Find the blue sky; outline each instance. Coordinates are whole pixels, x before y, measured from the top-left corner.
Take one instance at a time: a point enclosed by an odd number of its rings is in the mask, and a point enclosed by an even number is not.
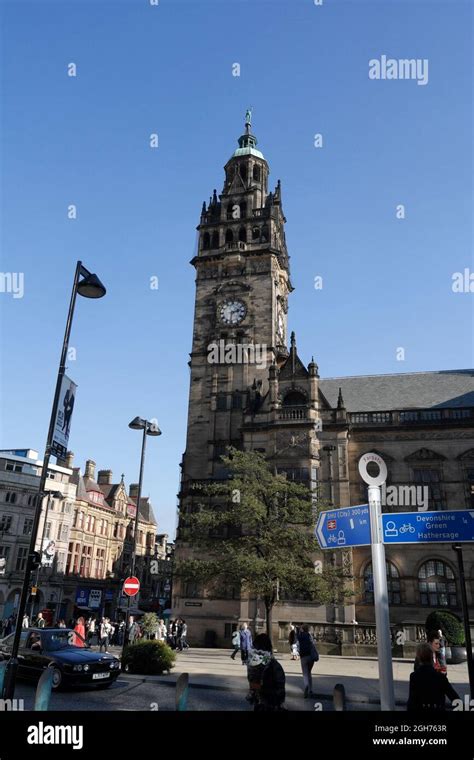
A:
[[[161,530],[174,533],[180,461],[185,442],[194,288],[193,252],[202,201],[223,184],[223,166],[235,148],[247,106],[253,106],[253,130],[270,165],[272,186],[281,178],[294,292],[290,299],[289,327],[296,331],[299,353],[306,363],[313,353],[323,377],[473,367],[472,293],[452,293],[452,274],[472,266],[472,5],[468,2],[325,0],[320,8],[310,0],[160,2],[156,8],[146,0],[2,2],[2,10],[2,272],[24,272],[24,298],[0,292],[2,325],[1,448],[30,447],[43,451],[75,261],[81,259],[108,287],[107,297],[99,301],[78,300],[71,344],[78,351],[67,372],[79,385],[70,441],[80,467],[88,457],[130,483],[138,479],[140,436],[126,426],[135,415],[158,418],[163,437],[149,440],[144,492],[152,497]],[[381,57],[429,59],[428,85],[405,80],[372,81],[368,76],[368,60]],[[77,220],[67,219],[68,204],[77,205]],[[149,148],[150,133],[159,135],[159,149]],[[396,219],[396,205],[405,204],[406,219]],[[323,134],[323,148],[314,148],[314,134]],[[71,61],[77,65],[77,77],[66,76]],[[148,287],[151,276],[159,277],[159,290]],[[405,361],[396,361],[396,348],[405,348]],[[233,62],[241,64],[241,77],[232,76]],[[323,276],[323,290],[313,288],[317,275]]]

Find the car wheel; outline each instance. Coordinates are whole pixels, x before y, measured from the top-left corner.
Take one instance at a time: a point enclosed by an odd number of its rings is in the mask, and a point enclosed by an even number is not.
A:
[[[61,670],[59,668],[55,667],[53,668],[52,681],[52,689],[55,690],[59,689],[61,685],[63,679]]]

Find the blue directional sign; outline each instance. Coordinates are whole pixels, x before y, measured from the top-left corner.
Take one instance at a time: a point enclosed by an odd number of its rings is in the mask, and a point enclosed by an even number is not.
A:
[[[474,510],[447,510],[445,511],[417,512],[382,514],[383,543],[420,543],[443,542],[474,542]]]
[[[371,542],[369,509],[368,504],[347,507],[334,510],[321,512],[316,525],[315,534],[322,549],[332,549],[356,546],[369,545]]]

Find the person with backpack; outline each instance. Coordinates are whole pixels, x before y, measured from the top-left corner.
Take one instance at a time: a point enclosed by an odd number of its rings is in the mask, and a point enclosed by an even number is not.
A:
[[[319,659],[319,655],[316,648],[313,638],[309,631],[309,625],[303,624],[297,635],[297,639],[304,684],[304,698],[313,697],[315,696],[312,690],[312,676],[311,672],[314,665]]]
[[[248,668],[249,694],[247,698],[254,706],[254,712],[265,712],[282,710],[285,699],[285,673],[280,663],[274,658],[272,644],[270,638],[267,634],[263,633],[256,636],[253,646],[249,653]]]

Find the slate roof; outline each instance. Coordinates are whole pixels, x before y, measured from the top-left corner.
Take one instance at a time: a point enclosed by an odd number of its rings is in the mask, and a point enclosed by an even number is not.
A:
[[[345,377],[320,379],[320,389],[332,408],[336,408],[339,388],[341,388],[345,407],[349,412],[374,411],[452,407],[474,406],[474,369],[463,369],[413,373]]]

